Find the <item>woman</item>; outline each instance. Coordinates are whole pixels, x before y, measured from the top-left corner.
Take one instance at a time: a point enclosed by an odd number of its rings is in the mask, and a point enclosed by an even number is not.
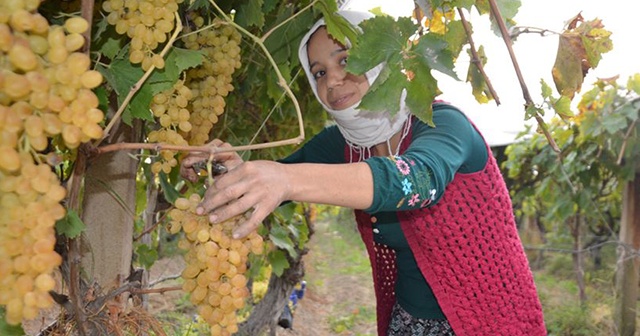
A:
[[[315,95],[336,122],[335,126],[327,127],[292,155],[279,162],[265,161],[243,162],[236,153],[216,153],[216,159],[224,162],[229,172],[215,180],[216,193],[208,192],[198,211],[209,214],[211,222],[222,221],[253,208],[251,217],[235,231],[238,236],[245,236],[282,202],[289,200],[343,206],[355,209],[358,226],[371,260],[377,303],[378,334],[386,335],[546,335],[541,307],[531,273],[515,225],[509,195],[495,160],[482,136],[464,114],[449,104],[434,103],[433,121],[437,127],[433,128],[412,117],[402,101],[397,115],[359,111],[356,107],[379,73],[380,65],[360,77],[346,72],[347,47],[332,39],[320,19],[303,39],[299,51],[300,60]],[[193,154],[182,161],[182,175],[193,180],[196,174],[189,168],[204,157]],[[338,13],[354,24],[369,18],[369,14],[345,11]],[[211,145],[223,147],[230,146],[215,139]]]

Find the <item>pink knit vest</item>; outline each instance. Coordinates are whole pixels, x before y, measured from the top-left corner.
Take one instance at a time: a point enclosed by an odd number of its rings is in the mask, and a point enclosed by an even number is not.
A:
[[[529,336],[546,335],[542,309],[525,253],[518,235],[509,194],[496,161],[487,145],[489,158],[483,170],[469,174],[456,174],[452,182],[447,186],[443,196],[437,204],[429,208],[397,212],[401,227],[423,275],[431,287],[443,311],[457,336],[472,335],[484,336],[488,335]],[[377,306],[378,335],[386,335],[392,307],[395,302],[394,286],[396,279],[395,251],[373,241],[371,215],[356,210],[356,220],[371,261]],[[411,133],[403,141],[401,152],[405,151],[411,141]]]

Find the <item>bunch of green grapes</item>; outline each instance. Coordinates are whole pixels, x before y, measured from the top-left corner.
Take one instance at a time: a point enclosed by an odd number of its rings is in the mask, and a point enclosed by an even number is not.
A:
[[[147,70],[153,65],[157,68],[164,68],[164,60],[161,55],[156,53],[159,46],[167,41],[169,33],[175,28],[175,14],[178,10],[179,5],[184,0],[105,0],[102,5],[103,10],[108,13],[107,22],[115,27],[116,32],[121,35],[126,35],[131,39],[129,53],[129,59],[132,64],[141,64],[143,70]]]
[[[183,284],[183,290],[190,293],[190,301],[197,306],[198,313],[211,327],[211,336],[230,335],[238,331],[238,310],[244,307],[250,293],[247,287],[247,279],[246,274],[248,257],[249,253],[262,254],[264,246],[262,237],[255,232],[242,239],[233,239],[230,234],[241,216],[216,224],[209,223],[207,216],[200,216],[195,213],[195,209],[201,200],[199,195],[193,194],[188,198],[179,198],[175,203],[175,208],[170,211],[169,215],[171,219],[169,230],[173,233],[184,232],[184,238],[179,241],[180,248],[188,251],[185,255],[186,266],[182,272]]]
[[[193,96],[191,91],[182,81],[178,81],[173,87],[154,96],[150,107],[154,115],[159,122],[160,128],[149,133],[148,137],[148,141],[154,143],[164,143],[176,145],[187,146],[188,144],[184,137],[193,129],[190,120],[190,111],[187,109],[189,101]],[[177,165],[176,152],[168,150],[162,150],[160,153],[160,159],[154,162],[151,167],[153,173],[156,174],[162,171],[167,174]]]
[[[18,324],[24,319],[33,319],[37,317],[39,310],[52,306],[53,301],[48,292],[54,289],[56,283],[52,275],[53,270],[61,264],[62,258],[53,250],[56,241],[54,229],[55,222],[65,216],[65,210],[60,203],[65,196],[66,190],[61,186],[57,177],[46,164],[36,164],[28,153],[21,153],[19,172],[12,174],[0,169],[0,305],[6,306],[6,321],[10,324]],[[1,151],[7,149],[3,147],[0,151],[0,161],[6,156]]]
[[[202,65],[187,71],[187,85],[192,89],[193,97],[191,104],[191,117],[190,121],[193,127],[188,140],[191,145],[203,145],[208,141],[210,129],[218,122],[218,117],[223,113],[226,105],[225,98],[234,88],[232,84],[232,76],[235,70],[241,67],[240,52],[240,46],[241,36],[237,30],[231,26],[218,22],[209,29],[202,30],[196,34],[188,34],[183,38],[186,48],[203,51],[205,58]],[[193,20],[195,28],[200,29],[205,25],[202,17],[196,16]]]
[[[0,305],[6,306],[6,321],[11,324],[36,317],[39,309],[51,306],[53,302],[47,292],[56,285],[51,273],[61,262],[61,258],[54,250],[55,238],[54,223],[65,215],[65,210],[60,204],[66,193],[51,166],[46,164],[51,139],[56,139],[58,143],[72,149],[83,143],[102,136],[103,130],[100,124],[105,116],[98,108],[98,99],[91,90],[102,83],[101,73],[90,69],[90,57],[77,51],[85,44],[82,34],[88,29],[88,21],[77,17],[67,19],[63,26],[50,26],[47,20],[38,13],[39,0],[10,0],[0,2]]]

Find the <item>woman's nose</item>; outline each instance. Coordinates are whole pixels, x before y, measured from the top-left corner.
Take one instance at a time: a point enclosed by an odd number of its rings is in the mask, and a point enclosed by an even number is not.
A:
[[[337,67],[335,68],[330,70],[327,74],[327,84],[329,89],[332,89],[343,84],[343,82],[347,74],[343,67]]]

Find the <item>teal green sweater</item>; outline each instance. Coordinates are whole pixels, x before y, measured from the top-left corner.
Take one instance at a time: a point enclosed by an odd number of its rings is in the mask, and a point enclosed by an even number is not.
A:
[[[419,270],[396,216],[396,211],[409,210],[434,204],[441,198],[447,184],[452,181],[456,173],[470,173],[479,171],[485,166],[488,156],[485,144],[481,136],[462,113],[450,105],[442,104],[435,104],[433,118],[435,129],[414,117],[412,123],[410,145],[401,155],[392,157],[372,157],[365,160],[372,170],[374,182],[374,197],[372,205],[364,210],[376,219],[373,228],[375,241],[388,246],[396,251],[397,267],[396,297],[399,304],[414,317],[426,319],[441,319],[445,318],[428,284]],[[307,142],[304,146],[280,162],[287,163],[345,163],[345,140],[335,125],[326,128]]]

